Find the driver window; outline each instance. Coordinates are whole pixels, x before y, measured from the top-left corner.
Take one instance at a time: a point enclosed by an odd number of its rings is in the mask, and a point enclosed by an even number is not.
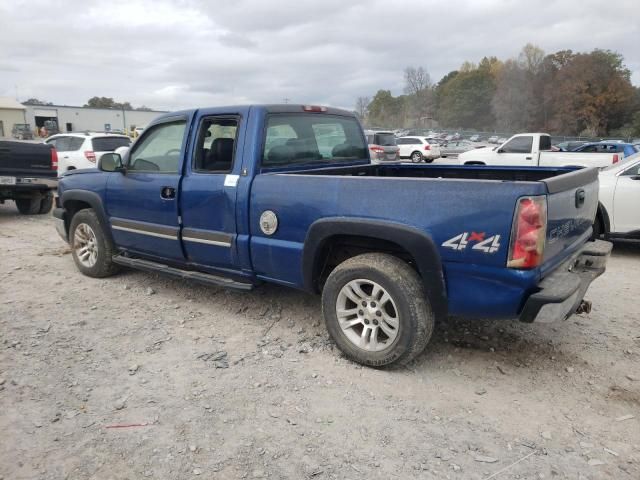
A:
[[[135,146],[130,155],[127,170],[132,171],[166,173],[178,173],[181,155],[181,151],[186,125],[186,120],[161,124],[155,127],[146,134]]]
[[[500,149],[505,153],[531,153],[533,141],[533,137],[529,136],[521,136],[512,139]]]

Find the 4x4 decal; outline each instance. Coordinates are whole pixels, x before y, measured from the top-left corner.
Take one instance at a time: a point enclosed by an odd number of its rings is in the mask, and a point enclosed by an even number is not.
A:
[[[464,232],[449,239],[442,243],[443,247],[449,248],[457,251],[461,251],[466,249],[470,242],[478,242],[470,248],[473,250],[478,250],[487,253],[494,253],[498,251],[500,247],[500,235],[495,235],[485,238],[486,236],[485,232]]]

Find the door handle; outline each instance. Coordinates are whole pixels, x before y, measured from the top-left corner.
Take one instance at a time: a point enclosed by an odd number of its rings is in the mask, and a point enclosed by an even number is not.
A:
[[[526,157],[525,156],[526,160],[532,160],[532,157],[530,156]]]
[[[161,189],[161,198],[169,200],[171,200],[175,199],[176,193],[175,188],[167,186],[163,186]]]

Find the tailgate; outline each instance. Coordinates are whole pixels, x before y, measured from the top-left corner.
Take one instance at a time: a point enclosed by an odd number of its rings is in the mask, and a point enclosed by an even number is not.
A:
[[[40,143],[17,142],[9,141],[2,141],[0,144],[0,176],[25,177],[53,178],[57,177],[57,172],[51,169],[51,152],[52,146]]]
[[[544,180],[548,190],[547,209],[548,222],[546,243],[544,252],[543,277],[546,270],[550,269],[567,258],[591,236],[591,231],[598,204],[598,168],[589,168],[574,171]]]

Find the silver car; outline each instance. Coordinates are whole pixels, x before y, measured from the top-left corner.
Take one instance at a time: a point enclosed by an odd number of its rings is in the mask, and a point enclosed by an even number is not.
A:
[[[396,142],[396,138],[393,132],[389,131],[381,131],[365,130],[365,136],[366,136],[372,163],[376,164],[385,163],[399,163],[401,160],[399,152],[400,150]]]
[[[449,142],[440,148],[440,153],[443,158],[457,156],[461,153],[478,148],[482,147],[470,141],[466,140],[460,140],[458,141]]]

